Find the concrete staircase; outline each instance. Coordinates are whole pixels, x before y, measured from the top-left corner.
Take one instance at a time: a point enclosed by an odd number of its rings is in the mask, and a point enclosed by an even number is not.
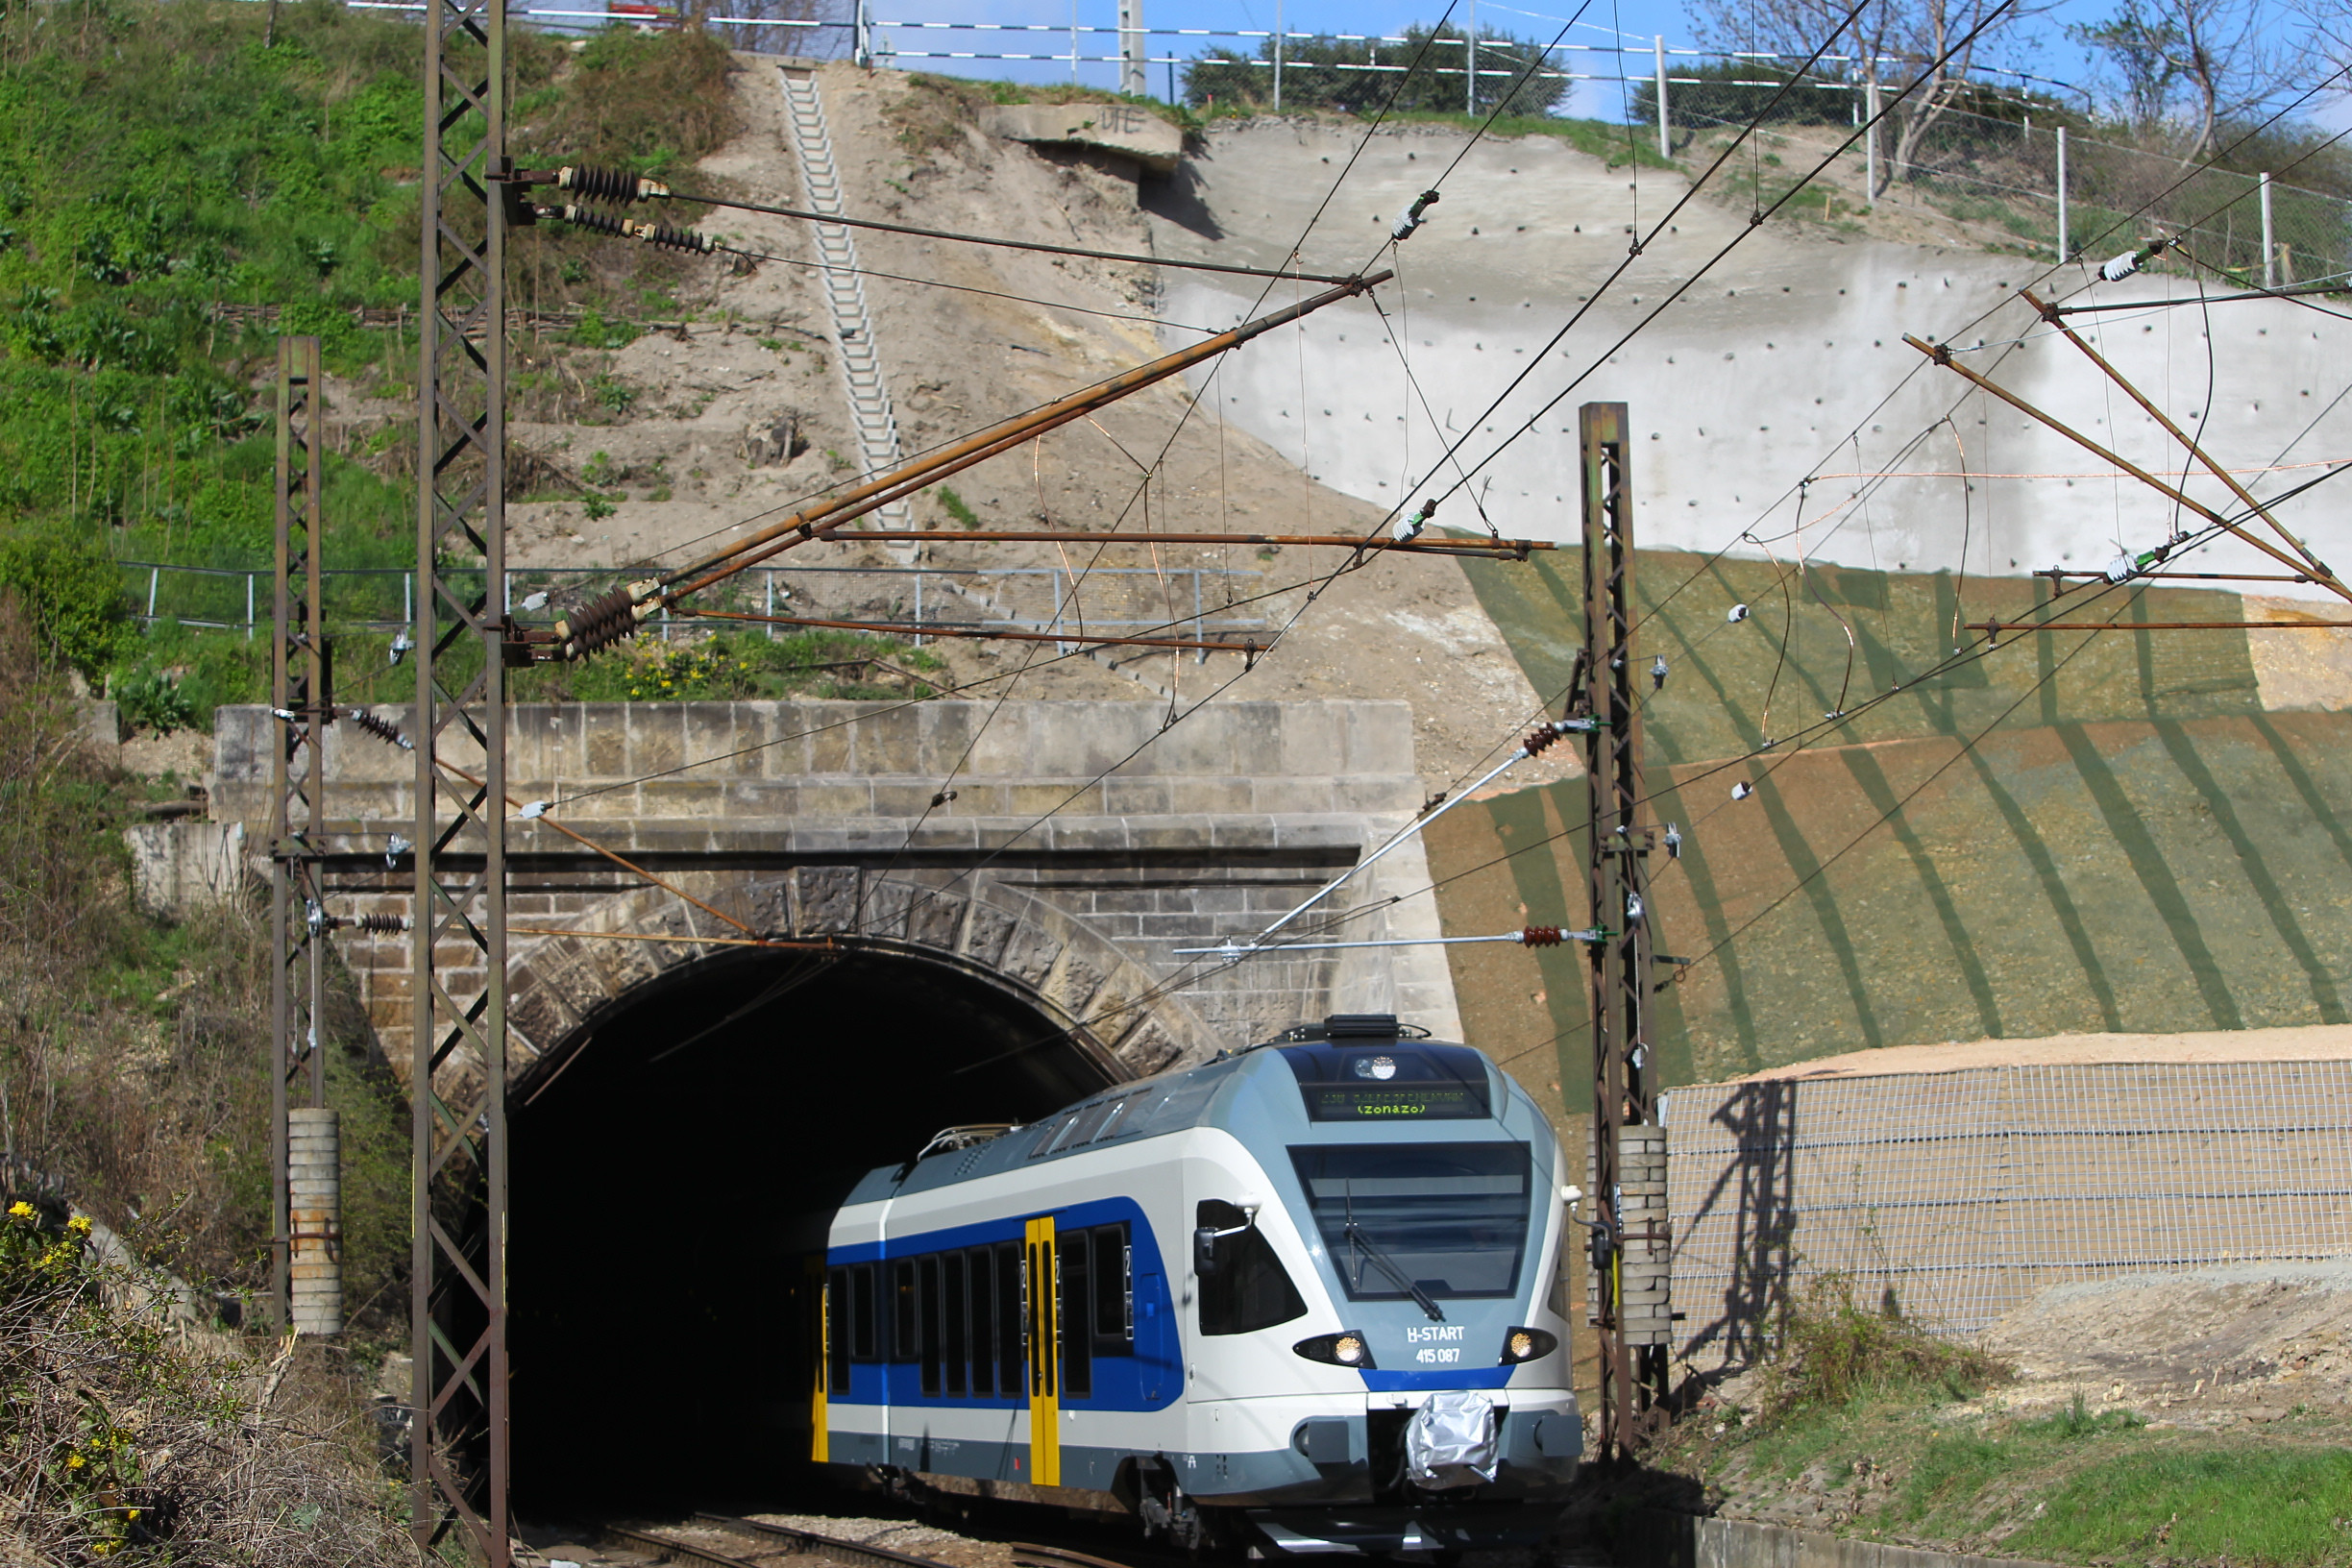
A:
[[[870,476],[894,468],[901,460],[900,441],[858,268],[858,252],[850,232],[845,226],[813,224],[824,293],[835,330],[839,362],[859,445],[858,459],[863,474]],[[802,179],[806,206],[820,213],[844,213],[841,186],[815,70],[808,65],[785,64],[780,71],[788,126]],[[913,527],[912,506],[900,500],[874,513],[882,528],[901,531]]]

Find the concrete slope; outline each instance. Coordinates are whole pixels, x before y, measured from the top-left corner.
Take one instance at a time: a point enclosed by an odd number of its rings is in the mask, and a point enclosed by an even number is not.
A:
[[[1556,137],[1482,141],[1463,156],[1464,133],[1418,125],[1374,135],[1344,178],[1362,131],[1338,123],[1258,121],[1216,131],[1155,205],[1154,239],[1169,254],[1279,262],[1295,244],[1309,269],[1348,270],[1374,257],[1392,216],[1443,173],[1442,200],[1402,254],[1385,321],[1320,319],[1245,357],[1221,389],[1228,416],[1335,487],[1387,507],[1417,500],[1448,441],[1476,463],[1524,424],[1533,429],[1476,477],[1485,514],[1505,531],[1566,539],[1577,532],[1575,408],[1583,401],[1626,401],[1641,437],[1633,466],[1641,539],[1648,545],[1762,553],[1739,536],[1750,529],[1779,551],[1855,565],[2007,573],[2067,562],[2096,565],[2172,531],[2170,504],[1902,346],[1904,332],[1970,347],[1966,361],[2146,467],[2180,470],[2168,436],[2012,298],[2028,283],[2069,296],[2090,285],[2090,270],[2023,257],[1851,236],[1815,222],[1776,218],[1747,237],[1749,208],[1703,195],[1687,206],[1547,358],[1544,345],[1624,259],[1633,228],[1649,229],[1689,187],[1678,174],[1610,165]],[[2341,404],[2352,323],[2281,301],[2107,316],[2095,339],[2120,368],[2234,468],[2352,456],[2352,399]],[[1254,296],[1177,277],[1165,294],[1171,318],[1230,321]],[[2322,556],[2352,555],[2352,515],[2307,503],[2295,517]],[[2159,300],[2195,292],[2177,275],[2092,288],[2100,300]],[[1606,351],[1735,239],[1738,247],[1620,352]],[[1884,468],[1910,475],[1856,503],[1849,475]],[[1481,413],[1522,372],[1529,380],[1491,419]],[[2271,477],[2269,494],[2322,471],[2303,466]],[[2237,545],[2216,560],[2272,566]],[[1473,508],[1458,497],[1445,515],[1459,523]]]

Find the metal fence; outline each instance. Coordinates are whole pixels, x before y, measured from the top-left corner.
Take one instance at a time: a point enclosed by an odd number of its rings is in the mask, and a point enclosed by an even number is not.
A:
[[[1201,567],[1073,569],[1057,567],[989,569],[819,567],[748,569],[711,607],[784,616],[891,621],[918,628],[990,628],[1121,634],[1167,626],[1175,636],[1263,630],[1266,619],[1233,607],[1258,571]],[[270,610],[271,576],[265,569],[214,568],[126,561],[120,563],[139,622],[241,631],[250,639]],[[411,568],[330,569],[323,574],[326,614],[330,625],[359,631],[388,632],[413,625],[417,573]],[[502,607],[526,624],[551,624],[562,607],[608,586],[621,575],[611,570],[515,568],[506,572]],[[745,623],[664,612],[655,624],[660,639],[742,628]],[[465,570],[443,568],[444,580],[465,584]],[[549,600],[533,611],[523,606],[543,592]],[[791,634],[792,627],[770,625],[771,638]],[[925,636],[916,628],[908,633],[919,646]]]
[[[2247,285],[2277,286],[2352,279],[2352,202],[2258,175],[2202,168],[2193,159],[2016,119],[1948,110],[1912,138],[1889,122],[1843,155],[1785,211],[1832,223],[1865,208],[1909,208],[1957,223],[1989,246],[2022,250],[2062,260],[2080,256],[2098,262],[2160,233],[2181,237],[2187,256],[2159,257],[2156,270],[2221,272]],[[1853,89],[1850,124],[1768,127],[1756,133],[1754,157],[1729,174],[1767,203],[1785,193],[1865,117],[1868,87]],[[1746,123],[1698,112],[1669,104],[1670,124],[1702,140],[1729,136]]]
[[[1862,1304],[1890,1308],[1937,1332],[1972,1335],[2049,1286],[2142,1271],[2352,1256],[2352,1061],[2002,1066],[1938,1073],[1694,1086],[1667,1096],[1675,1305],[1683,1317],[1683,1353],[1704,1364],[1753,1360],[1783,1307],[1825,1273],[1844,1276]]]

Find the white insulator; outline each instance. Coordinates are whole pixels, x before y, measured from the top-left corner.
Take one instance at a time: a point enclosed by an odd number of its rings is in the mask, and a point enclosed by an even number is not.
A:
[[[288,1111],[288,1198],[291,1239],[289,1261],[292,1327],[297,1334],[326,1335],[339,1335],[344,1325],[340,1266],[340,1169],[338,1115],[333,1109],[295,1108]]]

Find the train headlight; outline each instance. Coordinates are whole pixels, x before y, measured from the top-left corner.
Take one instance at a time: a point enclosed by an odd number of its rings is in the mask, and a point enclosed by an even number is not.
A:
[[[1557,1346],[1556,1336],[1547,1331],[1525,1327],[1515,1327],[1507,1332],[1499,1364],[1509,1365],[1532,1360],[1552,1353]]]
[[[1344,1330],[1335,1334],[1313,1336],[1297,1342],[1293,1347],[1295,1353],[1306,1360],[1355,1369],[1374,1369],[1376,1364],[1366,1338],[1360,1331]]]

